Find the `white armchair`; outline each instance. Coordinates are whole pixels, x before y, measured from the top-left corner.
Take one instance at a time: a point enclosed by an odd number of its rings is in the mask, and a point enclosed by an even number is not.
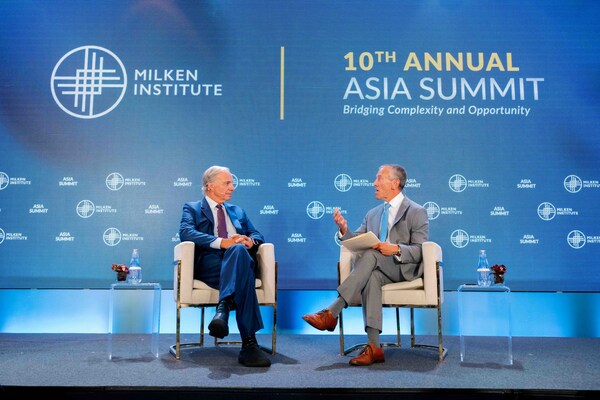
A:
[[[410,308],[411,334],[411,347],[423,347],[437,349],[439,362],[446,356],[447,350],[443,347],[442,334],[442,319],[441,308],[443,301],[443,286],[442,249],[437,243],[429,241],[422,244],[423,261],[423,277],[415,280],[388,284],[383,286],[383,307],[395,308],[396,317],[397,343],[383,343],[384,346],[401,347],[399,308]],[[438,332],[438,346],[415,343],[414,308],[435,308],[437,312]],[[340,258],[338,264],[338,283],[342,282],[350,275],[352,268],[352,252],[341,245]],[[339,318],[340,344],[340,354],[345,355],[365,344],[359,344],[346,348],[344,344],[343,317],[341,312]],[[359,296],[348,306],[361,306],[361,301]]]
[[[200,347],[204,346],[204,323],[206,307],[215,307],[219,300],[219,291],[210,287],[203,282],[193,278],[195,244],[189,240],[176,245],[174,249],[174,299],[176,303],[176,343],[170,347],[170,353],[179,359],[181,348]],[[272,348],[264,348],[272,354],[276,354],[276,319],[277,297],[277,264],[274,253],[274,245],[270,243],[262,243],[257,251],[258,271],[255,285],[259,306],[271,306],[273,309]],[[181,344],[180,336],[181,308],[195,307],[201,309],[200,332],[199,342]],[[220,341],[215,337],[215,345],[226,344],[240,344],[241,342]]]

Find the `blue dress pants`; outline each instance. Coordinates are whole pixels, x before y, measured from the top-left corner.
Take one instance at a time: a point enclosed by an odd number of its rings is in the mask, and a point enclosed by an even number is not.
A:
[[[263,328],[263,324],[255,288],[255,263],[247,249],[242,244],[237,244],[224,251],[221,266],[219,285],[220,296],[219,300],[222,300],[233,295],[236,307],[236,319],[241,337],[244,338],[252,336],[259,330]]]

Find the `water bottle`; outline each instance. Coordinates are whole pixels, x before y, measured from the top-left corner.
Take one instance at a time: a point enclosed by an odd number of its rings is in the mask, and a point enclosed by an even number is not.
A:
[[[142,279],[141,268],[138,249],[133,249],[129,265],[129,269],[128,282],[131,284],[137,284],[141,283]]]
[[[486,250],[479,250],[479,258],[477,270],[478,276],[478,286],[491,286],[491,276],[489,267],[489,263],[487,259]]]

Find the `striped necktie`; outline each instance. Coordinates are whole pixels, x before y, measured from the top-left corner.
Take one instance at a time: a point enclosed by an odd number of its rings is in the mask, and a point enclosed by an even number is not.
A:
[[[216,206],[217,210],[217,215],[218,221],[217,225],[218,237],[222,238],[226,238],[228,237],[226,221],[224,212],[223,207],[220,203]]]

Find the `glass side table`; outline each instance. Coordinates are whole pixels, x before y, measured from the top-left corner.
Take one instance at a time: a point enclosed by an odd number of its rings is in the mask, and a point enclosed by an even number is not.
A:
[[[460,354],[461,362],[491,362],[496,361],[502,364],[513,365],[511,322],[511,303],[510,288],[504,285],[479,286],[475,285],[460,285],[457,291],[458,295],[460,342]],[[466,351],[466,347],[470,347],[470,352]]]
[[[139,341],[131,335],[121,335],[120,332],[151,332],[150,349],[151,354],[156,358],[158,357],[161,295],[161,285],[157,283],[148,283],[132,284],[124,282],[115,282],[110,285],[109,301],[108,336],[108,358],[112,361],[116,345],[114,336],[118,336],[118,350],[127,352],[128,357],[135,353],[140,354],[138,347],[145,344],[145,337]],[[147,311],[151,310],[151,314]]]

